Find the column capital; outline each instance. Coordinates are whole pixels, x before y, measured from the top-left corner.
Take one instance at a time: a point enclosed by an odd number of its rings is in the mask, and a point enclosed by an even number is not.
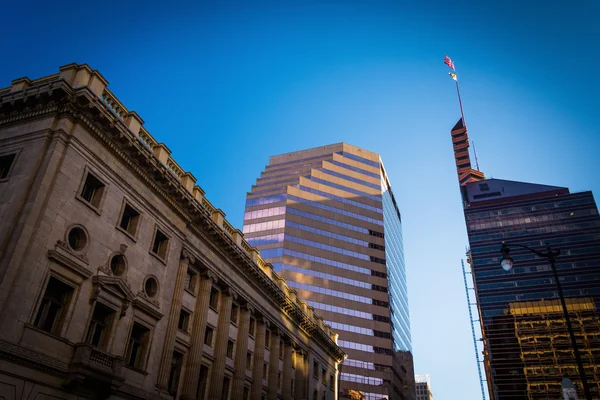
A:
[[[190,264],[194,264],[195,262],[195,257],[188,249],[184,247],[181,251],[180,258],[183,260],[187,259]]]
[[[237,300],[239,296],[237,292],[238,291],[236,291],[230,287],[224,288],[221,292],[223,295],[231,297],[233,300]]]
[[[213,284],[219,283],[218,282],[219,280],[215,273],[209,269],[208,269],[204,271],[203,272],[201,275],[204,279],[211,280]]]
[[[256,309],[251,303],[247,302],[246,303],[241,305],[242,309],[244,309],[248,310],[251,315],[253,315],[256,313]]]

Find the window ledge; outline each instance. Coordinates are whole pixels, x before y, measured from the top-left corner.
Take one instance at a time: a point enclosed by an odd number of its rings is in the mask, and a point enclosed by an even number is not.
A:
[[[122,365],[129,370],[133,371],[140,374],[144,376],[147,376],[149,373],[141,369],[127,365]]]
[[[124,234],[135,243],[137,243],[137,240],[136,236],[132,234],[118,225],[116,225],[115,228],[119,231]]]
[[[164,259],[152,251],[150,250],[149,252],[152,256],[158,260],[163,264],[166,266],[167,265],[167,261],[168,260]]]
[[[195,298],[196,296],[196,294],[194,293],[195,292],[187,288],[184,288],[185,291],[189,294]]]
[[[27,323],[23,326],[27,329],[29,329],[45,335],[71,346],[74,346],[75,344],[67,339],[56,334],[39,328],[32,324]]]
[[[97,214],[100,215],[102,214],[102,211],[98,208],[83,198],[82,198],[80,194],[76,194],[76,199],[83,203],[85,205]]]

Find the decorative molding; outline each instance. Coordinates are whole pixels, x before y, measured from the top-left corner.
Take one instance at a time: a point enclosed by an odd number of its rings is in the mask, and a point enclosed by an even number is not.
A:
[[[84,279],[90,278],[93,274],[85,265],[87,262],[71,252],[63,246],[58,243],[55,247],[55,250],[48,250],[47,254],[48,258],[69,269]]]
[[[63,249],[70,254],[75,257],[87,264],[89,264],[89,262],[86,253],[84,252],[79,253],[72,250],[66,241],[58,240],[57,241],[55,247],[55,249]]]
[[[162,319],[163,315],[160,311],[153,307],[153,306],[158,307],[155,303],[152,307],[148,303],[149,300],[145,296],[139,296],[139,292],[138,295],[133,301],[133,307],[136,308],[150,316],[157,321]]]
[[[180,258],[183,260],[187,259],[190,264],[195,264],[196,259],[194,255],[193,255],[191,251],[184,247],[181,252]]]
[[[24,364],[30,367],[33,367],[37,369],[49,370],[53,370],[57,372],[64,373],[68,372],[69,365],[66,363],[35,351],[1,340],[0,341],[0,358]]]
[[[122,394],[128,397],[134,396],[137,398],[147,400],[160,400],[163,398],[160,396],[128,384],[124,383],[118,388],[117,393]]]

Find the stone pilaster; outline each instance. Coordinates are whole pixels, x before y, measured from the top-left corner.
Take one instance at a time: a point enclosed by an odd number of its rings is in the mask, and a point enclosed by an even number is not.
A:
[[[185,248],[182,251],[175,283],[175,288],[173,294],[166,333],[162,353],[161,362],[159,368],[157,383],[156,385],[159,390],[166,392],[170,373],[172,356],[174,348],[183,294],[184,290],[185,280],[190,262],[192,265],[195,261],[194,257]]]
[[[256,323],[255,342],[254,351],[253,374],[252,372],[253,381],[251,389],[251,400],[261,400],[263,376],[263,370],[265,346],[265,332],[268,321],[257,318]]]
[[[232,301],[233,299],[237,298],[237,294],[230,289],[221,291],[221,297],[214,349],[214,360],[212,365],[211,380],[209,391],[209,399],[221,399],[221,393],[223,385],[224,372],[226,361],[226,352],[228,343]]]
[[[306,365],[305,358],[305,353],[302,349],[298,349],[296,352],[295,385],[295,389],[294,400],[302,400],[307,399],[307,375],[308,369]]]
[[[279,385],[278,375],[279,371],[279,358],[280,338],[280,334],[278,329],[274,327],[271,331],[270,356],[269,365],[268,394],[268,400],[277,400],[277,396]]]
[[[291,399],[292,397],[291,387],[292,375],[292,354],[293,348],[289,341],[284,342],[284,347],[283,372],[283,376],[282,397],[285,399]]]
[[[249,304],[240,307],[240,313],[237,334],[236,349],[234,363],[234,374],[231,399],[243,399],[244,385],[246,374],[248,343],[250,319],[253,309]]]
[[[195,400],[199,376],[204,345],[204,340],[211,290],[213,284],[218,280],[209,270],[205,274],[200,277],[198,298],[197,298],[193,318],[193,323],[191,335],[191,346],[189,352],[181,399],[184,400]]]

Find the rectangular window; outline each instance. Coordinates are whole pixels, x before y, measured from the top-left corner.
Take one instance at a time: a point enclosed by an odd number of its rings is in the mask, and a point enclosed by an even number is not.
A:
[[[153,242],[152,251],[154,254],[163,259],[166,259],[168,244],[169,240],[167,236],[163,233],[160,230],[156,229]]]
[[[226,400],[228,399],[229,393],[230,383],[230,379],[229,377],[225,377],[223,380],[223,384],[222,388],[221,399]]]
[[[246,369],[252,370],[252,359],[253,353],[249,351],[247,353],[247,358]]]
[[[313,361],[313,377],[318,379],[318,377],[319,365],[317,361]]]
[[[333,390],[334,390],[335,383],[334,379],[334,375],[330,375],[330,389]]]
[[[218,310],[219,292],[215,287],[212,287],[211,289],[209,302],[209,306],[215,310],[215,311]]]
[[[253,318],[250,319],[249,330],[249,335],[253,337],[255,336],[256,328],[256,320]]]
[[[134,321],[130,335],[127,348],[125,361],[127,365],[133,368],[140,369],[144,369],[144,362],[146,353],[149,346],[150,333],[150,329]]]
[[[34,322],[35,326],[45,331],[55,334],[59,334],[71,299],[74,291],[72,287],[53,277],[50,277],[48,282],[37,313]]]
[[[205,333],[204,344],[209,345],[207,346],[212,347],[213,334],[214,330],[214,329],[208,326],[207,326],[205,330]]]
[[[230,321],[236,325],[237,325],[238,322],[239,306],[233,302],[230,317]]]
[[[187,333],[189,328],[189,321],[190,313],[182,309],[181,308],[178,324],[178,329],[182,331]]]
[[[121,228],[133,236],[135,236],[137,231],[138,224],[140,219],[140,213],[127,203],[125,203],[121,217],[119,225]]]
[[[243,395],[243,400],[249,400],[250,394],[250,388],[248,386],[244,386]]]
[[[281,389],[282,387],[282,376],[281,372],[278,372],[278,388]]]
[[[270,330],[267,329],[265,332],[265,348],[268,349],[270,348],[271,333]]]
[[[269,364],[265,362],[263,365],[263,378],[264,380],[268,380],[268,370]]]
[[[295,394],[295,381],[293,378],[291,381],[291,391],[293,397]]]
[[[88,172],[80,195],[82,198],[96,208],[100,207],[100,204],[105,187],[105,185],[96,177],[92,173]]]
[[[226,351],[226,356],[231,359],[233,359],[234,342],[232,340],[228,340]]]
[[[184,285],[185,289],[193,293],[194,293],[196,284],[197,274],[193,271],[190,269],[188,269],[187,272]]]
[[[282,359],[283,359],[284,355],[284,346],[285,346],[283,341],[280,341],[279,346],[279,358]]]
[[[322,370],[321,379],[322,384],[326,385],[327,383],[327,371],[324,367]]]
[[[201,365],[199,377],[197,390],[196,397],[198,399],[204,399],[207,384],[208,376],[208,367],[204,365]]]
[[[183,354],[177,352],[173,352],[173,354],[171,362],[171,366],[168,384],[168,391],[172,396],[176,397],[177,393],[183,360]]]
[[[7,154],[9,155],[0,156],[0,180],[5,179],[8,177],[10,171],[14,161],[16,154]]]
[[[86,342],[91,344],[97,347],[104,348],[108,342],[108,338],[114,317],[115,311],[101,303],[96,302],[86,337]]]

